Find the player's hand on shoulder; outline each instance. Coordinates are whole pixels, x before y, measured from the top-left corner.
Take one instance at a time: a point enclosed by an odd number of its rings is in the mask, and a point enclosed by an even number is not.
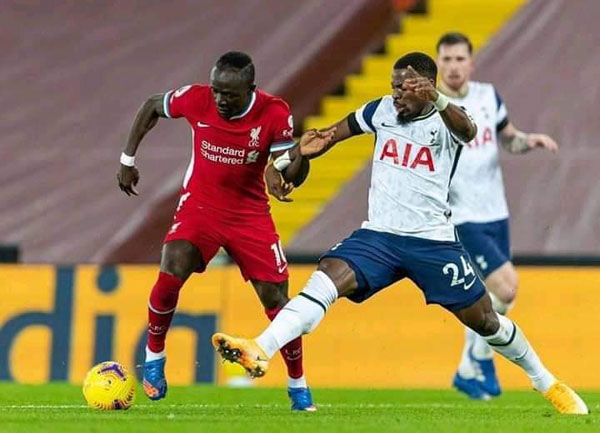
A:
[[[267,186],[269,194],[276,198],[278,200],[282,202],[292,202],[293,200],[287,196],[293,191],[294,187],[292,183],[286,183],[281,175],[281,173],[274,168],[270,163],[265,171],[265,179]]]
[[[408,65],[406,77],[402,85],[403,90],[412,92],[419,98],[425,100],[435,102],[438,97],[438,93],[430,79],[422,76],[410,66]]]
[[[300,152],[301,156],[307,156],[319,153],[332,141],[337,128],[333,127],[325,130],[310,129],[303,134],[300,140]]]
[[[558,152],[559,148],[558,144],[549,136],[544,134],[538,134],[532,133],[527,135],[527,141],[528,145],[531,149],[538,147],[546,149],[554,153]]]
[[[133,195],[137,196],[138,192],[135,187],[139,180],[139,173],[138,169],[134,166],[126,166],[121,163],[119,171],[117,174],[118,183],[121,190],[129,196]]]

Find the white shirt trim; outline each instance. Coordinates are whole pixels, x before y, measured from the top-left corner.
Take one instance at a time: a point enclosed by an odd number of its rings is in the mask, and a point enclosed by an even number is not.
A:
[[[356,119],[362,131],[366,133],[371,133],[371,134],[375,133],[368,125],[364,119],[364,111],[365,107],[369,104],[365,104],[356,111],[355,114]]]
[[[291,142],[281,142],[272,144],[270,148],[270,152],[274,152],[286,150],[290,149],[295,146],[296,143],[293,141],[289,141]]]
[[[232,120],[241,118],[247,115],[250,111],[254,105],[256,100],[256,92],[253,92],[252,95],[250,103],[246,109],[240,114],[235,116],[230,117],[229,121],[230,120]]]
[[[166,117],[171,118],[171,114],[169,110],[169,100],[170,96],[173,91],[172,90],[165,93],[163,99],[163,110],[166,116]]]

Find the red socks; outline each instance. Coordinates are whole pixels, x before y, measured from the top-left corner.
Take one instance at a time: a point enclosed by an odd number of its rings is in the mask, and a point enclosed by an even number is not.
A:
[[[297,379],[303,376],[303,367],[302,344],[302,337],[298,337],[282,347],[280,351],[288,370],[288,376],[294,379]],[[272,321],[277,315],[282,308],[282,306],[271,310],[265,310],[267,317]]]
[[[157,280],[151,292],[148,308],[148,315],[149,319],[148,330],[148,348],[153,352],[158,353],[164,351],[166,334],[170,325],[177,303],[180,290],[184,283],[184,281],[172,275],[160,272]]]
[[[183,287],[184,281],[172,275],[160,272],[157,280],[151,292],[148,308],[148,315],[149,319],[148,330],[148,347],[152,352],[159,353],[164,351],[166,335],[173,317],[177,303],[180,289]],[[287,367],[289,377],[295,379],[301,378],[303,374],[302,338],[298,337],[281,348],[281,354]],[[272,321],[283,307],[279,307],[271,310],[265,310],[267,317]]]

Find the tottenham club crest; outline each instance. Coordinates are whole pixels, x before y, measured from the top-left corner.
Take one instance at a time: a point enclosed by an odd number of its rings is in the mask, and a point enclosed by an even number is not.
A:
[[[253,128],[250,131],[250,140],[248,144],[251,147],[259,147],[259,136],[262,128],[263,127],[260,126]]]

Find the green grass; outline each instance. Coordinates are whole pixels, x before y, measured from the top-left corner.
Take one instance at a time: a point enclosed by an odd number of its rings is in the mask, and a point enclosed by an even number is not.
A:
[[[291,413],[284,390],[276,389],[235,389],[211,387],[171,387],[167,400],[152,404],[138,389],[137,403],[131,410],[124,412],[99,412],[86,407],[79,387],[59,384],[39,386],[25,386],[5,383],[0,385],[0,433],[69,432],[161,432],[211,432],[266,432],[304,433],[321,432],[436,432],[486,432],[541,432],[545,433],[600,432],[600,392],[581,392],[592,412],[589,416],[559,416],[542,397],[534,392],[507,392],[502,397],[490,402],[473,402],[452,391],[316,389],[312,392],[319,407],[318,413]]]

